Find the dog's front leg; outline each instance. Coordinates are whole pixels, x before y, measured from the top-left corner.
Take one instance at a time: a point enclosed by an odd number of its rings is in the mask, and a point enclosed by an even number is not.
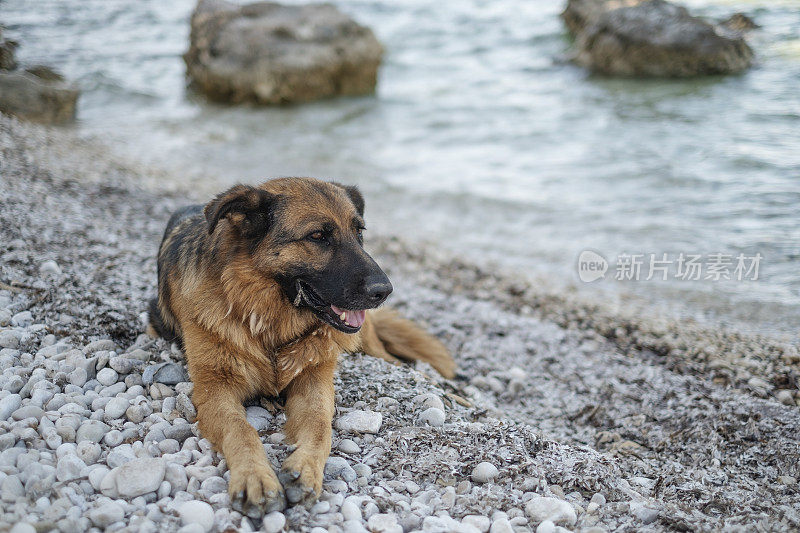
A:
[[[249,513],[254,506],[260,514],[285,509],[285,498],[280,482],[268,461],[256,429],[247,422],[243,401],[250,393],[245,380],[235,369],[224,365],[225,361],[234,360],[230,354],[213,353],[209,350],[220,350],[220,343],[198,342],[199,336],[186,332],[186,350],[191,376],[194,383],[193,401],[197,410],[197,420],[201,435],[209,440],[215,448],[223,454],[230,470],[229,491],[232,503],[241,510]]]
[[[331,425],[334,412],[334,374],[337,360],[333,359],[304,369],[289,385],[286,390],[287,394],[286,408],[287,418],[285,429],[288,440],[297,445],[297,449],[285,460],[280,476],[288,500],[292,503],[312,503],[321,493],[323,470],[331,449]]]

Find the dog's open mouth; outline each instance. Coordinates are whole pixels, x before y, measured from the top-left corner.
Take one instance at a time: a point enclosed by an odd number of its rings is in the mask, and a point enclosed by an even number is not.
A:
[[[359,331],[365,320],[366,314],[365,310],[351,310],[343,309],[331,304],[326,303],[310,285],[301,281],[297,281],[297,295],[294,302],[294,306],[298,306],[304,305],[312,310],[320,319],[339,330],[348,333],[355,333]]]

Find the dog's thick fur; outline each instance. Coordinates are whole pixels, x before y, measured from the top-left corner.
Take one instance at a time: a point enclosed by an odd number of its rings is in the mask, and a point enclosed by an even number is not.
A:
[[[150,305],[151,332],[183,344],[194,389],[193,395],[200,431],[225,456],[230,472],[229,491],[234,503],[263,512],[284,508],[286,501],[308,503],[320,494],[324,465],[330,452],[332,419],[334,412],[334,373],[339,353],[359,351],[396,363],[399,358],[427,361],[446,377],[453,377],[456,366],[443,344],[411,322],[386,309],[370,309],[360,330],[351,334],[331,325],[337,321],[306,304],[310,300],[300,279],[311,279],[343,301],[373,298],[360,308],[332,302],[346,309],[366,309],[378,305],[392,289],[384,274],[360,246],[364,202],[357,189],[307,178],[280,178],[255,187],[238,185],[219,195],[206,206],[190,206],[175,213],[169,220],[158,255],[158,297]],[[256,430],[246,421],[243,401],[261,395],[273,396],[286,394],[286,438],[298,446],[283,464],[279,477],[269,465]],[[384,289],[341,289],[362,265]],[[339,249],[346,249],[349,263],[341,259]]]

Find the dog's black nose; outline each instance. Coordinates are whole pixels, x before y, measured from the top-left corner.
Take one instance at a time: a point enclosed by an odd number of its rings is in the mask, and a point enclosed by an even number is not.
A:
[[[384,301],[389,295],[393,289],[392,285],[388,278],[383,274],[370,276],[365,280],[364,287],[364,292],[369,301],[376,305],[378,305]]]

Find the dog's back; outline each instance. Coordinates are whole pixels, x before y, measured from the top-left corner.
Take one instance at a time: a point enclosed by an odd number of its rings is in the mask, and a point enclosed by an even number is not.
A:
[[[159,249],[157,264],[158,278],[158,296],[150,300],[148,309],[150,325],[154,331],[149,332],[172,342],[183,343],[179,326],[170,308],[170,290],[167,278],[167,272],[178,265],[181,258],[186,256],[185,243],[186,237],[199,231],[204,232],[206,223],[203,214],[203,205],[198,204],[183,207],[173,213],[168,222]],[[190,219],[189,223],[181,224]]]

